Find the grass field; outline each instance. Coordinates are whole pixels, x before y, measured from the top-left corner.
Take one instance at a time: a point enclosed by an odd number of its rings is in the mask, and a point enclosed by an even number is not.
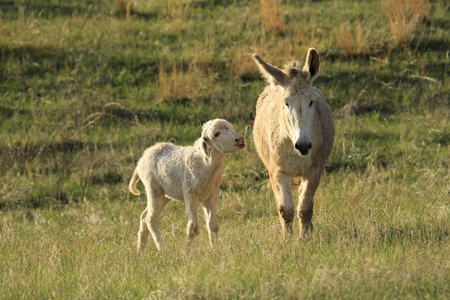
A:
[[[450,20],[449,3],[439,0],[328,1],[222,0],[150,1],[106,0],[88,1],[39,0],[0,1],[0,299],[45,298],[135,298],[380,299],[448,299],[450,295],[450,149],[450,86],[449,82]],[[282,239],[274,197],[268,185],[268,175],[256,153],[251,135],[257,97],[266,86],[250,56],[254,51],[270,63],[281,66],[292,58],[303,60],[309,47],[315,47],[321,55],[321,73],[314,85],[322,90],[336,117],[336,142],[315,198],[314,233],[310,240],[299,240],[296,219],[293,237]],[[169,203],[162,215],[161,228],[168,250],[164,255],[158,253],[152,242],[142,256],[135,253],[139,216],[146,206],[145,195],[133,196],[127,187],[136,163],[145,148],[160,140],[185,145],[192,144],[200,135],[202,122],[218,117],[228,119],[246,138],[248,147],[227,157],[219,197],[219,250],[210,250],[204,223],[192,248],[185,248],[186,217],[183,203]]]

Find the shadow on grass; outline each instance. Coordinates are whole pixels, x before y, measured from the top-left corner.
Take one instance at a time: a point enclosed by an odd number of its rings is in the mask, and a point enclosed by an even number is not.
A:
[[[101,175],[97,175],[92,177],[91,179],[91,183],[95,185],[100,185],[104,184],[113,185],[124,182],[123,175],[119,174],[120,173],[110,171]]]
[[[30,116],[30,111],[25,109],[15,109],[3,106],[0,106],[0,125],[6,120],[13,117],[16,113],[17,114],[21,116]]]
[[[373,227],[374,238],[379,240],[384,243],[390,245],[394,245],[399,242],[405,240],[416,241],[421,239],[428,240],[434,239],[435,240],[442,241],[448,238],[449,234],[448,228],[441,228],[437,227],[427,228],[423,226],[417,226],[413,227],[405,226],[394,227],[390,226],[378,226],[376,224],[374,229]],[[351,239],[358,239],[360,238],[364,240],[367,239],[368,233],[366,232],[360,232],[355,228],[353,229],[343,229],[343,235]]]
[[[61,153],[73,153],[81,151],[91,151],[100,147],[102,147],[96,144],[82,142],[77,140],[71,140],[67,141],[50,143],[40,142],[35,144],[26,142],[27,143],[18,142],[11,144],[0,146],[0,164],[1,162],[0,170],[7,170],[17,163],[21,164],[25,163],[29,163],[40,156],[50,156],[55,158]]]
[[[24,188],[22,191],[20,187],[18,189],[19,193],[7,199],[0,199],[0,211],[14,210],[18,208],[33,209],[44,208],[61,209],[72,201],[76,203],[80,201],[85,193],[85,187],[77,185],[69,185],[63,186],[63,179],[60,179],[56,184],[40,186],[38,185],[34,185],[30,188]]]
[[[108,13],[108,7],[103,5],[97,5],[91,1],[80,0],[80,1],[32,1],[8,1],[0,1],[0,9],[4,14],[6,16],[10,15],[17,16],[19,9],[23,9],[25,14],[33,14],[42,18],[52,18],[60,16],[64,17],[80,15],[84,16],[88,15],[97,14],[101,12]]]
[[[325,169],[327,173],[333,173],[341,171],[351,170],[352,171],[356,171],[356,170],[362,173],[366,170],[368,164],[364,164],[360,162],[348,160],[337,160],[330,162],[325,165]]]
[[[139,19],[146,20],[146,21],[150,20],[155,19],[158,17],[159,13],[155,11],[147,12],[142,12],[138,11],[131,7],[130,12],[130,16]],[[118,8],[114,11],[113,15],[118,18],[126,18],[126,12],[125,8]]]
[[[424,41],[417,37],[415,37],[411,42],[409,46],[410,50],[416,50],[420,52],[432,51],[436,51],[447,52],[450,47],[450,41],[447,39],[440,39],[432,38],[426,41]]]
[[[327,76],[318,77],[316,86],[326,94],[330,90],[334,91],[333,98],[327,100],[330,105],[335,112],[346,114],[354,114],[359,115],[367,113],[376,112],[387,115],[409,108],[417,107],[423,104],[420,97],[417,97],[422,91],[427,89],[428,79],[416,76],[403,75],[405,70],[398,66],[393,65],[392,68],[397,70],[386,70],[382,72],[376,72],[366,71],[362,69],[336,71]],[[442,101],[441,97],[430,97],[427,101],[428,108],[436,108],[442,105]],[[445,74],[445,68],[444,64],[439,64],[433,67],[433,76],[439,78]]]
[[[0,72],[0,80],[3,82],[2,89],[16,89],[20,86],[24,90],[24,79],[27,77],[43,76],[50,72],[54,73],[68,66],[71,68],[75,64],[69,58],[68,53],[62,49],[58,49],[51,47],[37,47],[29,45],[12,47],[4,45],[0,45],[0,55],[1,59],[0,64],[0,68],[6,71]],[[19,68],[23,69],[20,73],[21,77],[17,78],[8,73],[4,65],[7,59],[13,59],[21,61]],[[44,62],[50,62],[50,64],[44,64]]]
[[[159,69],[159,61],[148,58],[147,62],[133,56],[113,55],[104,55],[100,52],[95,52],[84,50],[78,50],[59,48],[44,46],[38,47],[30,45],[18,46],[14,46],[0,45],[0,57],[3,59],[0,62],[0,69],[7,70],[4,65],[6,61],[11,59],[20,61],[19,68],[21,69],[20,78],[13,77],[6,71],[0,72],[0,80],[9,82],[8,84],[12,86],[21,86],[25,78],[32,78],[38,76],[43,77],[50,74],[66,73],[70,70],[78,69],[80,64],[86,66],[78,75],[81,80],[88,80],[101,74],[100,79],[96,78],[93,81],[99,86],[110,85],[114,87],[119,87],[124,85],[135,86],[146,84],[149,80],[153,80],[158,75]],[[124,79],[121,78],[121,74],[126,69],[128,76]],[[76,75],[67,74],[72,77]]]

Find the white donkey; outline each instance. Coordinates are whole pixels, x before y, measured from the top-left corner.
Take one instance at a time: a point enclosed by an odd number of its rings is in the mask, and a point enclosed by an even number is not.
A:
[[[168,143],[159,143],[147,149],[138,163],[129,185],[130,192],[139,196],[139,192],[135,187],[140,178],[145,186],[147,197],[147,207],[140,216],[140,229],[138,235],[138,251],[142,251],[147,243],[149,232],[151,233],[158,250],[164,250],[164,245],[159,226],[159,215],[170,199],[184,200],[188,218],[187,232],[188,242],[192,240],[198,233],[199,229],[197,213],[198,203],[203,202],[204,210],[211,246],[215,248],[219,226],[216,213],[216,203],[218,191],[222,178],[221,171],[226,154],[239,150],[245,147],[244,137],[235,131],[230,123],[221,119],[215,119],[204,124],[201,138],[197,140],[193,146],[183,147]]]
[[[268,80],[269,84],[258,98],[253,132],[255,145],[259,155],[269,172],[272,187],[277,201],[280,220],[285,233],[292,233],[292,224],[294,217],[294,206],[290,188],[298,186],[299,196],[298,215],[300,223],[300,233],[302,237],[307,236],[313,229],[312,221],[314,197],[317,188],[326,162],[333,148],[335,129],[332,112],[321,91],[312,86],[313,80],[318,76],[320,63],[318,52],[312,48],[308,52],[305,64],[302,69],[297,61],[291,62],[282,70],[263,61],[258,55],[254,54],[253,57],[263,76]]]

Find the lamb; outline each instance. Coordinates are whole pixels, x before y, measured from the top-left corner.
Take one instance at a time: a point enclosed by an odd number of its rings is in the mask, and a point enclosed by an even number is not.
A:
[[[130,191],[137,196],[141,193],[135,187],[140,178],[145,186],[147,197],[147,207],[140,216],[140,228],[138,234],[138,252],[142,252],[146,246],[149,232],[151,233],[158,250],[164,250],[165,246],[159,228],[159,216],[162,210],[171,199],[185,201],[185,208],[188,216],[187,233],[188,245],[199,232],[197,212],[198,203],[202,201],[211,247],[216,248],[219,226],[217,216],[217,197],[220,184],[222,180],[221,169],[224,163],[226,154],[237,151],[245,147],[244,137],[234,130],[232,126],[228,121],[221,119],[207,121],[203,126],[201,137],[191,146],[183,147],[168,143],[159,143],[145,150],[137,165],[129,185]]]
[[[320,64],[318,51],[310,47],[307,55],[305,64],[302,69],[298,62],[294,61],[289,64],[282,70],[263,61],[258,55],[254,54],[253,58],[263,75],[270,83],[259,97],[257,104],[253,132],[256,150],[268,170],[273,191],[277,200],[280,220],[285,233],[291,233],[294,216],[294,207],[290,187],[298,187],[299,194],[298,215],[300,223],[300,236],[307,237],[313,229],[312,219],[315,192],[318,186],[326,162],[333,148],[335,129],[332,112],[321,91],[312,86],[312,82],[318,76]]]

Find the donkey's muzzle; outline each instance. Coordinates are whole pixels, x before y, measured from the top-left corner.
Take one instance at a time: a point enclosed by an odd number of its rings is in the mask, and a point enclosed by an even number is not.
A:
[[[308,143],[295,143],[295,148],[304,156],[308,154],[310,149],[312,148],[312,146],[311,142],[306,142]]]

